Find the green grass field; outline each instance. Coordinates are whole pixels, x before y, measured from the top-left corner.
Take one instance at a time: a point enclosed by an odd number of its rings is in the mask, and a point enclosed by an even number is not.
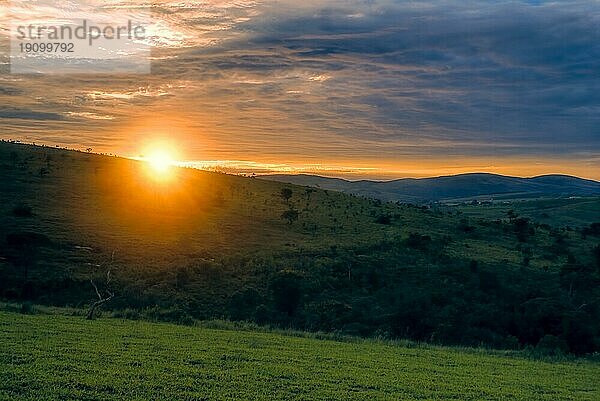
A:
[[[383,399],[396,400],[600,400],[600,365],[584,360],[569,362],[545,362],[528,359],[517,353],[495,353],[484,351],[410,345],[403,346],[369,341],[343,342],[298,337],[262,332],[222,330],[106,318],[89,322],[78,316],[28,315],[0,312],[0,400],[7,400],[365,400]]]

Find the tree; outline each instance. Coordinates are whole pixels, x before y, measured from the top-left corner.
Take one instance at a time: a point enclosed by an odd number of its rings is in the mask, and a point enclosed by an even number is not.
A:
[[[90,307],[86,316],[87,320],[94,320],[96,310],[103,305],[113,299],[115,295],[110,286],[112,279],[111,273],[112,265],[114,258],[114,251],[107,266],[105,283],[104,287],[105,287],[104,291],[100,291],[98,287],[92,278],[90,278],[90,282],[94,289],[98,300],[93,302]]]
[[[298,219],[299,215],[298,211],[292,208],[290,208],[282,213],[281,218],[285,220],[288,220],[288,224],[290,225],[295,221]]]
[[[525,218],[518,218],[513,220],[514,228],[514,232],[515,230],[519,242],[526,242],[530,235],[534,234],[534,229],[530,224],[529,219]]]
[[[289,203],[289,201],[293,194],[293,191],[289,188],[283,188],[281,191],[280,195],[283,200],[287,203]]]

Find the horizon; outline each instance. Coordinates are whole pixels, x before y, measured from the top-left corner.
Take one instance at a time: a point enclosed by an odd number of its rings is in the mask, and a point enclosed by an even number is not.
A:
[[[491,175],[509,178],[532,179],[547,176],[562,176],[597,182],[600,183],[599,179],[558,172],[529,175],[505,174],[494,172],[477,170],[458,173],[424,176],[397,176],[389,178],[373,178],[373,175],[365,175],[362,179],[358,173],[336,173],[330,169],[309,171],[298,168],[290,168],[278,170],[261,168],[259,163],[247,161],[224,161],[220,160],[202,161],[169,160],[163,162],[174,167],[195,169],[195,170],[212,172],[247,177],[262,177],[282,175],[299,176],[310,176],[322,178],[340,179],[350,182],[366,181],[381,182],[387,182],[408,179],[430,179],[461,176],[466,175]],[[0,139],[1,142],[19,145],[71,151],[109,157],[115,157],[142,162],[147,161],[143,156],[128,156],[109,153],[102,153],[87,149],[79,149],[41,143],[28,143],[18,140]],[[247,168],[238,168],[244,164]],[[265,163],[265,166],[274,166]]]

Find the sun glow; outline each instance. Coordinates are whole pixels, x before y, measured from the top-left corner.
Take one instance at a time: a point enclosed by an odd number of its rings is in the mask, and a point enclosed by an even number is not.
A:
[[[157,173],[162,174],[167,173],[172,166],[174,162],[172,156],[166,151],[161,151],[157,150],[152,153],[144,159],[149,163],[149,164],[152,169]]]
[[[166,143],[155,143],[146,148],[144,154],[140,155],[139,159],[145,162],[147,167],[146,169],[147,173],[151,178],[160,181],[170,180],[174,174],[175,168],[177,164],[175,155],[177,154],[172,146]]]

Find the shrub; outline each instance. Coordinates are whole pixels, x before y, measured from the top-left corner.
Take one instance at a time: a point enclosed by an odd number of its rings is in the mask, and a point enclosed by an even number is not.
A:
[[[22,314],[30,315],[35,313],[36,310],[35,309],[34,305],[30,302],[23,302],[21,305],[19,312]]]
[[[541,338],[535,348],[536,353],[543,355],[557,356],[565,354],[568,350],[568,347],[565,341],[562,339],[553,335],[548,334]]]

